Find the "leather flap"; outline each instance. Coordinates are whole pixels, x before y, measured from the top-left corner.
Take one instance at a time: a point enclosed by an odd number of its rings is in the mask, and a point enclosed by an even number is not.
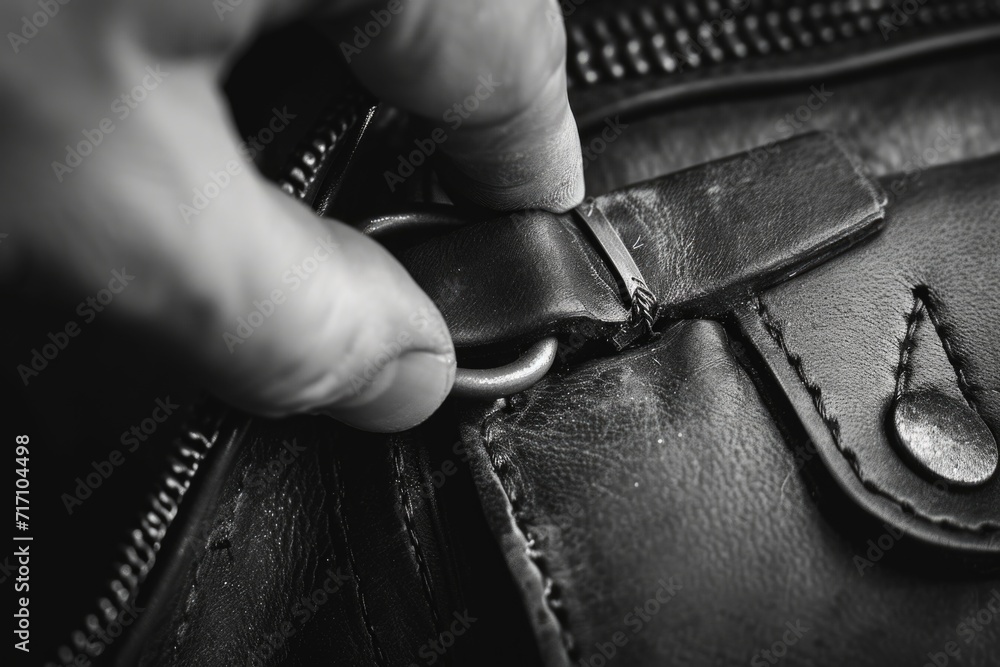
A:
[[[770,146],[764,159],[741,154],[641,183],[596,198],[596,202],[631,253],[657,299],[656,319],[718,314],[760,290],[822,262],[876,229],[886,199],[882,190],[858,168],[858,164],[833,134],[815,132]],[[589,338],[604,338],[629,318],[619,285],[572,213],[560,215],[531,210],[464,227],[402,252],[403,264],[439,306],[459,349],[515,349],[552,333],[576,333]]]
[[[898,196],[889,208],[884,233],[863,248],[828,263],[808,275],[768,291],[738,311],[739,323],[785,395],[826,465],[844,491],[880,521],[922,541],[974,553],[1000,555],[1000,475],[997,471],[997,442],[1000,438],[1000,354],[995,335],[1000,325],[1000,273],[997,269],[997,253],[1000,248],[1000,188],[996,176],[1000,158],[992,158],[925,171],[904,198]],[[887,189],[898,176],[885,177]]]

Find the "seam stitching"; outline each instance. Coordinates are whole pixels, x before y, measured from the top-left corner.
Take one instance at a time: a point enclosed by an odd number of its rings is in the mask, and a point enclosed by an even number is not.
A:
[[[425,600],[430,609],[435,630],[441,632],[442,628],[431,580],[430,572],[419,537],[416,532],[412,499],[405,485],[402,454],[400,444],[396,443],[393,447],[393,456],[395,467],[395,479],[398,493],[397,498],[403,511],[404,522],[422,585]]]
[[[525,551],[528,558],[538,572],[543,585],[542,600],[555,620],[559,629],[561,642],[571,662],[575,663],[579,657],[578,647],[573,633],[569,630],[568,613],[562,598],[562,588],[553,578],[547,557],[541,548],[536,548],[537,541],[528,514],[522,502],[523,495],[519,483],[521,476],[510,456],[505,453],[495,452],[492,443],[493,426],[503,417],[513,415],[518,407],[519,396],[514,396],[508,399],[501,399],[503,405],[485,416],[480,427],[480,436],[483,441],[492,467],[500,482],[501,488],[510,504],[516,528],[521,532],[527,542]]]
[[[926,311],[929,320],[940,340],[947,359],[955,372],[958,383],[959,389],[970,408],[983,418],[979,405],[973,394],[973,387],[966,377],[965,370],[953,348],[951,337],[940,317],[937,304],[929,288],[924,285],[914,288],[915,299],[920,300]]]
[[[376,635],[369,611],[367,607],[366,598],[361,583],[361,576],[357,566],[354,552],[351,544],[349,523],[346,516],[346,494],[340,462],[338,458],[335,462],[335,472],[337,484],[338,506],[337,515],[340,519],[344,532],[346,552],[349,566],[354,575],[355,585],[363,622],[369,640],[369,644],[376,658],[377,663],[382,667],[387,667],[388,663]]]
[[[895,374],[895,396],[897,400],[901,398],[906,380],[906,374],[911,354],[916,344],[913,338],[922,310],[923,303],[914,289],[914,301],[907,319],[907,324],[904,336],[900,343],[900,351],[899,360]]]
[[[939,527],[959,532],[974,534],[991,534],[1000,530],[1000,526],[985,523],[979,527],[973,527],[950,519],[933,517],[922,512],[910,503],[893,495],[862,475],[857,454],[842,442],[839,422],[828,410],[823,399],[821,387],[806,375],[801,357],[790,350],[785,341],[783,332],[777,321],[773,318],[759,295],[751,302],[765,329],[783,353],[810,396],[821,418],[827,427],[837,448],[848,462],[863,487],[872,493],[891,501],[903,512],[917,519]]]

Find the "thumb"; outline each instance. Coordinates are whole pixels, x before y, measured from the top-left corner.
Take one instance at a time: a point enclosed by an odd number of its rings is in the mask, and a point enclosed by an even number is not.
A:
[[[324,412],[353,426],[372,431],[397,431],[412,427],[430,416],[446,398],[454,379],[455,358],[450,336],[439,311],[396,260],[382,246],[343,224],[323,221],[285,195],[262,183],[267,198],[273,203],[274,224],[253,233],[252,238],[234,228],[245,246],[228,269],[239,273],[241,264],[252,265],[258,298],[247,292],[226,309],[231,314],[220,345],[209,345],[205,367],[212,369],[220,394],[257,412],[276,415],[303,412]]]
[[[450,335],[438,310],[397,261],[382,246],[343,224],[323,221],[264,182],[259,184],[273,208],[255,207],[274,222],[248,233],[244,225],[230,231],[243,247],[231,258],[227,272],[253,271],[249,286],[224,309],[229,314],[219,341],[206,346],[203,366],[222,397],[256,412],[273,415],[321,411],[354,426],[373,431],[397,431],[412,427],[430,416],[446,398],[454,379],[455,361]],[[194,345],[201,345],[196,337],[181,335]]]
[[[198,65],[175,64],[141,109],[123,122],[63,181],[35,176],[50,169],[41,157],[53,155],[79,132],[76,118],[37,113],[23,115],[35,126],[6,134],[16,152],[36,161],[33,169],[9,170],[0,190],[7,192],[23,262],[29,273],[22,286],[57,283],[96,294],[111,270],[125,269],[129,284],[107,309],[111,315],[150,334],[157,345],[187,362],[216,394],[244,409],[274,417],[300,412],[326,412],[345,422],[369,430],[397,432],[426,419],[443,402],[453,382],[455,361],[450,335],[436,307],[385,249],[344,224],[323,220],[264,180],[249,164],[244,163],[210,70]]]

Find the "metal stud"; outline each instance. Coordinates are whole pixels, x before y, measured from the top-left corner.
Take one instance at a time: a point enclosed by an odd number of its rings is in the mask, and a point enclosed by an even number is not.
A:
[[[899,443],[912,462],[923,471],[949,484],[960,486],[976,486],[984,483],[992,477],[998,465],[998,448],[992,433],[982,419],[966,402],[939,392],[906,393],[897,400],[893,413],[893,423]]]

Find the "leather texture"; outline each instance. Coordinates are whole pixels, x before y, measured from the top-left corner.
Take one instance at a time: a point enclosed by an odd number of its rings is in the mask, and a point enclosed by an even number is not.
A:
[[[1000,433],[1000,355],[992,334],[1000,324],[998,249],[1000,245],[1000,159],[993,157],[926,171],[912,190],[890,207],[885,231],[872,242],[786,286],[770,290],[740,312],[741,325],[793,399],[797,413],[809,427],[824,459],[838,471],[843,483],[881,519],[957,547],[1000,554],[1000,475],[975,488],[962,489],[923,477],[895,448],[892,412],[895,400],[905,392],[929,391],[961,399],[995,434]],[[889,189],[897,177],[885,177],[884,184]],[[947,434],[950,424],[940,423],[941,432]]]
[[[170,565],[135,603],[146,610],[126,645],[115,646],[115,665],[209,667],[261,665],[314,665],[319,655],[325,664],[352,666],[484,664],[479,646],[488,644],[492,656],[507,663],[531,664],[535,652],[525,622],[507,611],[514,605],[482,581],[504,581],[503,565],[492,556],[481,556],[472,549],[476,528],[467,528],[462,505],[450,495],[471,496],[456,468],[466,455],[451,439],[436,450],[425,441],[416,447],[415,434],[392,437],[364,434],[322,417],[267,421],[230,413],[208,436],[239,443],[217,453],[215,467],[226,471],[196,502],[186,504],[174,527],[176,544],[169,545]],[[516,640],[503,650],[494,634],[501,628]]]
[[[596,197],[595,204],[607,215],[657,297],[656,319],[720,313],[752,293],[818,263],[874,231],[883,214],[885,195],[861,170],[857,162],[835,136],[812,133],[773,145],[761,163],[741,154]],[[552,333],[573,333],[588,338],[605,336],[629,318],[621,291],[590,240],[570,213],[562,216],[535,210],[477,223],[420,244],[400,255],[404,266],[440,308],[458,349],[526,345]],[[534,263],[524,258],[545,258]]]
[[[671,326],[655,344],[549,376],[530,391],[469,417],[463,430],[486,511],[513,571],[519,575],[528,612],[549,665],[775,664],[802,665],[922,665],[952,642],[961,649],[962,665],[996,665],[1000,628],[994,623],[975,632],[969,622],[1000,585],[1000,571],[985,576],[965,567],[945,567],[910,550],[907,536],[862,514],[851,513],[821,481],[825,474],[807,439],[780,416],[777,421],[736,354],[722,325],[705,321],[684,321]]]
[[[997,436],[996,258],[997,160],[912,172],[913,158],[953,124],[963,132],[934,158],[944,164],[1000,150],[996,87],[987,86],[1000,60],[994,53],[972,53],[964,59],[927,59],[884,73],[871,69],[829,82],[835,95],[800,128],[836,128],[851,138],[867,170],[887,176],[874,186],[834,138],[813,136],[778,145],[777,122],[807,101],[808,86],[772,95],[743,90],[709,106],[660,108],[644,119],[622,116],[628,128],[587,167],[588,193],[619,189],[600,201],[647,276],[656,274],[664,306],[657,339],[618,355],[580,342],[602,338],[626,316],[617,288],[589,240],[570,218],[527,214],[441,236],[406,252],[404,261],[440,304],[466,358],[502,356],[552,330],[563,336],[560,363],[541,385],[497,404],[449,403],[431,422],[405,435],[373,437],[314,417],[271,422],[233,414],[203,437],[220,442],[179,511],[138,602],[147,608],[135,630],[106,657],[121,665],[597,665],[732,664],[844,665],[1000,664],[1000,563],[987,551],[998,509],[994,484],[974,489],[937,488],[909,467],[887,435],[884,418],[896,394],[908,386],[948,388],[977,409]],[[356,145],[354,175],[335,174],[336,188],[367,195],[333,200],[306,183],[328,215],[370,217],[365,204],[441,198],[416,177],[391,198],[377,176],[401,149],[369,138]],[[574,107],[584,119],[636,93],[615,85],[573,90]],[[335,589],[312,611],[302,599],[327,589]],[[712,73],[684,76],[711,92]],[[884,231],[878,231],[883,190],[889,194]],[[600,49],[599,57],[629,57],[629,51]],[[884,508],[872,485],[896,498]],[[703,164],[757,146],[752,153]],[[643,90],[674,85],[643,81]],[[871,484],[856,488],[859,470]],[[769,57],[750,66],[767,71]]]
[[[913,62],[887,71],[874,70],[847,78],[820,77],[806,84],[785,86],[771,94],[740,94],[702,105],[666,105],[652,113],[621,114],[622,133],[586,166],[587,193],[596,195],[743,151],[752,156],[766,154],[767,145],[805,131],[835,131],[847,140],[872,176],[896,175],[903,180],[901,191],[927,167],[992,155],[1000,150],[1000,86],[985,85],[1000,68],[1000,55],[993,49]],[[599,134],[603,121],[583,133],[584,146],[589,146]],[[591,101],[576,95],[576,108],[589,110]],[[629,97],[609,86],[601,95]],[[813,96],[812,87],[825,89],[826,100]]]

